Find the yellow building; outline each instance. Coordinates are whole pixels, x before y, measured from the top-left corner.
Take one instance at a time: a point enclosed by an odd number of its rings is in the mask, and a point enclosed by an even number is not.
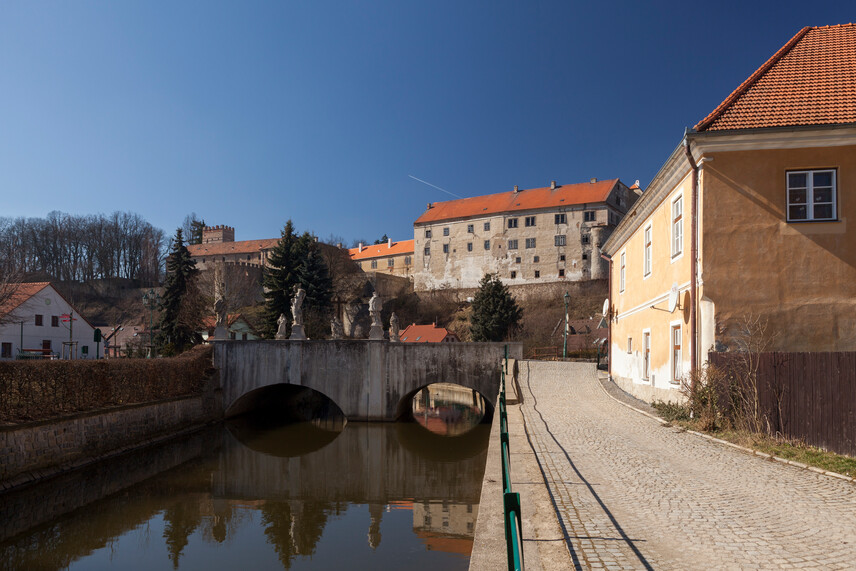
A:
[[[705,362],[708,351],[740,350],[746,341],[762,342],[769,351],[856,351],[856,163],[856,24],[836,26],[804,28],[686,135],[602,249],[610,259],[610,375],[626,390],[644,399],[675,400],[682,378]]]
[[[412,274],[414,246],[414,240],[394,241],[390,239],[386,243],[372,245],[365,245],[361,244],[356,248],[352,248],[348,252],[352,260],[365,272],[379,272],[409,278]]]

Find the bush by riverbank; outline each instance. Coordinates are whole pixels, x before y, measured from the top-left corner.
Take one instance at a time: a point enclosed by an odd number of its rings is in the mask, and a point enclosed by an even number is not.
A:
[[[50,419],[70,414],[112,406],[141,403],[202,393],[206,378],[213,370],[211,363],[212,347],[206,346],[196,348],[178,357],[158,359],[118,359],[55,361],[12,361],[0,362],[0,423],[11,424]]]

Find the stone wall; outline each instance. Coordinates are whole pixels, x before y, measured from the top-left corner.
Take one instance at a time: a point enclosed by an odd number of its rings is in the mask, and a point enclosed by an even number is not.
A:
[[[170,438],[181,432],[197,428],[221,416],[215,403],[209,396],[194,396],[151,403],[104,409],[51,421],[0,427],[0,491],[54,475],[122,452],[157,440]]]

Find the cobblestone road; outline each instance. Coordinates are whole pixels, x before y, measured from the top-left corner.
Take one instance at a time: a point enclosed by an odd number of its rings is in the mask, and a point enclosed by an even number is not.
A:
[[[780,569],[801,568],[856,569],[856,484],[763,459],[663,425],[626,407],[607,396],[599,384],[593,364],[531,362],[521,361],[519,378],[523,402],[521,406],[527,432],[559,513],[574,564],[580,569]]]

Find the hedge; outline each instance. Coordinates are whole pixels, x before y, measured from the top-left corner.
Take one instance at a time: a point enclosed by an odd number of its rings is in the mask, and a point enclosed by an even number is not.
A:
[[[0,362],[0,423],[16,423],[43,420],[106,407],[149,402],[170,398],[201,394],[207,376],[213,372],[211,361],[212,347],[200,346],[177,357],[150,359],[52,360],[41,361],[29,360]]]

